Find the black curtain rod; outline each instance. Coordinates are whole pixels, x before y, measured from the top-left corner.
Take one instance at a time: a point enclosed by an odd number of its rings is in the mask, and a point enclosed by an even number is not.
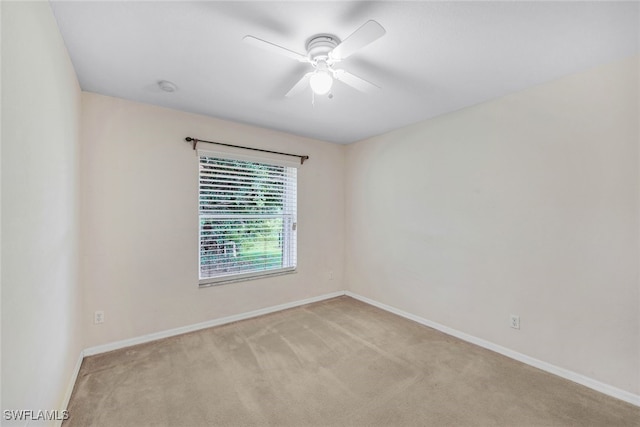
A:
[[[300,158],[301,164],[304,164],[304,161],[309,159],[309,156],[305,155],[300,155],[281,152],[267,150],[261,149],[230,144],[211,141],[203,140],[198,139],[190,137],[186,137],[184,141],[192,142],[193,146],[193,150],[196,150],[196,146],[198,142],[202,142],[230,147],[238,148],[248,150],[263,152],[282,155]]]

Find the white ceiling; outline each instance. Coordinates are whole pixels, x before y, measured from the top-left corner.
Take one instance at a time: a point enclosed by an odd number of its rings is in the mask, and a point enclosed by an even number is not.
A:
[[[291,1],[269,2],[135,2],[123,1],[89,2],[54,0],[51,4],[83,90],[260,126],[337,143],[349,143],[505,95],[568,74],[632,55],[639,52],[640,2],[325,2]],[[242,38],[248,34],[305,54],[305,43],[313,34],[332,33],[342,40],[371,18],[385,27],[387,34],[340,63],[340,67],[382,87],[376,94],[363,94],[336,81],[332,98],[318,97],[312,106],[310,89],[290,99],[283,96],[311,66],[243,43]],[[156,84],[160,79],[176,83],[178,90],[172,93],[162,92]]]

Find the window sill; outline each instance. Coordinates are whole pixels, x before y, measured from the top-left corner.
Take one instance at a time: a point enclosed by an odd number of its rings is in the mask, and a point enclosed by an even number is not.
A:
[[[292,269],[280,270],[268,273],[252,273],[245,275],[238,275],[226,277],[219,278],[203,279],[199,281],[199,288],[203,288],[227,284],[267,278],[291,274],[297,273],[297,269]]]

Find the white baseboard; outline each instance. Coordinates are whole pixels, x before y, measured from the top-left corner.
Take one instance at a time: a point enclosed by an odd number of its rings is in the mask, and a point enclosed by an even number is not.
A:
[[[299,306],[341,296],[346,295],[344,290],[292,302],[264,308],[239,314],[211,320],[195,324],[163,331],[106,344],[91,347],[84,350],[84,356],[90,356],[132,346],[182,334],[212,327],[255,317]]]
[[[65,395],[64,408],[66,408],[84,356],[90,356],[161,339],[259,316],[299,306],[345,295],[450,335],[550,373],[590,388],[594,390],[640,407],[640,396],[558,366],[537,359],[429,320],[368,298],[349,291],[338,291],[335,292],[292,302],[216,319],[204,322],[101,345],[85,349],[81,354],[74,371],[72,379]]]
[[[78,375],[84,358],[84,352],[81,350],[79,356],[72,372],[72,374],[66,389],[61,408],[61,411],[68,409],[69,402],[75,385],[77,380]],[[61,427],[63,420],[57,420],[54,425],[57,427]]]
[[[463,340],[498,353],[513,359],[574,382],[585,386],[594,390],[640,407],[640,396],[571,371],[537,359],[465,333],[415,315],[354,293],[349,291],[345,291],[345,295],[429,327]]]

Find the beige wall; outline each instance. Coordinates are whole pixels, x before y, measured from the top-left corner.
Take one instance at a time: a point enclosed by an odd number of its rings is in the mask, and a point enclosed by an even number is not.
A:
[[[352,291],[419,316],[636,394],[640,393],[640,325],[638,265],[639,258],[638,63],[636,58],[560,79],[493,101],[350,145],[347,150],[346,169],[347,254],[346,281]],[[521,330],[509,329],[509,314],[521,315]]]
[[[82,93],[82,178],[83,282],[86,294],[84,320],[87,330],[85,346],[89,347],[320,295],[345,289],[342,277],[344,258],[344,147],[217,119],[180,112],[90,93]],[[298,169],[298,273],[198,289],[198,272],[197,157],[190,144],[183,141],[186,136],[309,155],[311,159]],[[92,325],[94,310],[104,310],[106,321],[100,325]],[[329,270],[334,272],[333,280],[329,279]]]
[[[636,394],[640,393],[640,360],[638,84],[638,59],[601,67],[345,147],[235,123],[155,107],[89,93],[82,94],[47,2],[1,3],[2,18],[2,314],[2,409],[58,409],[81,349],[346,289],[370,298]],[[197,157],[183,138],[189,136],[311,155],[311,160],[299,169],[298,274],[198,289],[197,282]],[[508,315],[521,315],[522,330],[508,328]],[[93,326],[93,311],[105,310],[106,323]]]
[[[2,368],[1,373],[2,409],[60,409],[82,347],[80,314],[81,294],[78,277],[79,137],[80,89],[48,2],[3,2],[1,3],[2,53],[2,309]]]

